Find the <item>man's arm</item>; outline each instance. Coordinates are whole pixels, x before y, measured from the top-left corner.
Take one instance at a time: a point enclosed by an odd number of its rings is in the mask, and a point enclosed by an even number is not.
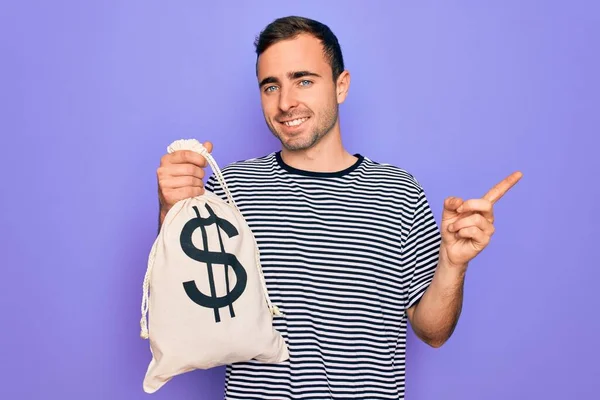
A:
[[[454,331],[462,309],[464,281],[469,262],[474,258],[488,245],[495,230],[493,205],[512,187],[521,179],[522,173],[518,171],[508,176],[490,190],[480,199],[463,200],[456,197],[445,198],[441,221],[441,242],[438,262],[431,283],[422,296],[419,302],[407,309],[408,318],[417,336],[433,347],[439,347],[447,341]]]
[[[441,249],[439,262],[430,285],[424,293],[419,302],[407,309],[407,316],[416,335],[423,341],[433,347],[437,348],[443,345],[450,337],[454,331],[459,319],[462,308],[464,281],[467,267],[458,267],[450,264]]]

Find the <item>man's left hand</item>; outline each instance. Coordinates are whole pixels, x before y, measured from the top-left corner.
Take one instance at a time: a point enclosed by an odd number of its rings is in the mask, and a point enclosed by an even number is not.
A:
[[[495,230],[493,206],[500,198],[520,180],[523,174],[518,171],[508,176],[490,190],[480,199],[471,199],[464,201],[460,198],[450,197],[445,199],[441,225],[442,244],[440,250],[440,258],[446,262],[449,266],[466,269],[468,263],[488,245]]]

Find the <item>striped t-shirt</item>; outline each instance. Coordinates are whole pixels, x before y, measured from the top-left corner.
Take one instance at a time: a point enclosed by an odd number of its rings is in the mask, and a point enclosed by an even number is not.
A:
[[[221,170],[235,201],[257,239],[267,287],[272,300],[286,316],[274,318],[274,325],[288,344],[290,359],[280,364],[267,364],[253,361],[228,365],[226,371],[225,400],[335,399],[403,399],[405,390],[405,361],[407,318],[405,310],[419,300],[431,281],[438,261],[440,233],[423,189],[413,175],[400,168],[376,162],[359,154],[354,165],[342,171],[331,173],[310,172],[296,169],[284,163],[278,151],[265,156],[233,163]],[[205,187],[225,199],[225,194],[212,174]]]

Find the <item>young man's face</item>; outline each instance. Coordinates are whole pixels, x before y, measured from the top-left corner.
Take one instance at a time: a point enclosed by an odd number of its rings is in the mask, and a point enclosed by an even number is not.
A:
[[[287,150],[301,150],[309,148],[330,131],[337,121],[338,115],[338,97],[331,67],[324,55],[321,41],[304,33],[294,39],[281,41],[273,45],[260,55],[258,62],[258,79],[260,86],[263,113],[269,129],[281,142]]]

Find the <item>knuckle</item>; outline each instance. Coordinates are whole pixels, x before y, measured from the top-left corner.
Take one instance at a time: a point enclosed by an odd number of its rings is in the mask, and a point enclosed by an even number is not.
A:
[[[163,181],[165,177],[165,167],[159,167],[156,172],[159,183]]]
[[[191,150],[187,150],[185,154],[186,158],[186,162],[195,164],[197,161],[198,153],[195,152]]]
[[[187,150],[180,150],[179,153],[179,157],[181,162],[189,162],[189,158],[190,158]]]
[[[160,164],[158,165],[162,166],[166,165],[168,163],[169,155],[170,154],[166,154],[162,156],[160,160]]]

